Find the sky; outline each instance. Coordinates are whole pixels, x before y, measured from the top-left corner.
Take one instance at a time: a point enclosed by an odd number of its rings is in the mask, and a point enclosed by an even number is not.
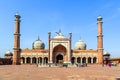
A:
[[[51,32],[52,37],[56,37],[56,32],[58,32],[60,28],[62,33],[65,37],[69,37],[69,33],[72,32],[72,49],[74,49],[74,46],[77,41],[81,38],[87,45],[87,49],[92,49],[96,50],[97,48],[97,17],[102,15],[103,19],[103,44],[104,52],[108,51],[111,55],[111,57],[120,57],[120,46],[119,48],[120,42],[120,35],[119,37],[120,31],[120,0],[0,0],[0,57],[4,57],[5,52],[9,50],[13,53],[14,35],[13,36],[14,32],[15,19],[14,15],[17,13],[21,16],[20,31],[21,36],[20,38],[21,42],[20,45],[21,49],[29,48],[32,49],[32,43],[37,40],[39,35],[41,40],[45,43],[45,48],[48,49],[48,32]]]

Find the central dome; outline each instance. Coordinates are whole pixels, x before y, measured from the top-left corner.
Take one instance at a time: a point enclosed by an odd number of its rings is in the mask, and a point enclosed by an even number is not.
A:
[[[38,38],[39,39],[34,42],[33,43],[33,49],[44,49],[45,48],[45,44]]]
[[[58,35],[53,38],[66,38],[62,35]]]
[[[86,45],[84,41],[80,40],[77,42],[76,42],[75,46],[75,50],[86,50]]]

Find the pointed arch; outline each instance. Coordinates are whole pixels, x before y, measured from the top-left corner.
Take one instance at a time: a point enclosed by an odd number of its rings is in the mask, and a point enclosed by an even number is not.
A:
[[[75,59],[77,58],[73,57],[71,59],[71,63],[74,64],[75,63]]]
[[[46,57],[44,57],[44,63],[47,64],[48,62],[48,58]]]
[[[81,58],[79,56],[77,59],[77,63],[81,63]]]
[[[63,56],[63,62],[65,59],[65,57],[67,53],[67,51],[66,47],[60,44],[58,45],[56,45],[53,50],[53,54],[52,52],[53,56],[53,60],[52,58],[54,64],[55,62],[56,64],[56,58],[58,54],[59,56],[59,54]]]
[[[82,59],[82,63],[86,63],[86,57],[83,57]]]
[[[31,58],[29,57],[26,58],[26,63],[30,63],[31,62]]]
[[[88,63],[91,63],[91,59],[93,58],[89,57],[88,58]]]
[[[32,63],[36,63],[36,57],[33,57],[32,59]]]
[[[21,57],[21,63],[24,64],[25,62],[25,58],[23,57]]]
[[[93,63],[97,63],[97,58],[95,56],[93,59]]]
[[[41,64],[42,62],[42,57],[39,57],[38,59],[38,63]]]

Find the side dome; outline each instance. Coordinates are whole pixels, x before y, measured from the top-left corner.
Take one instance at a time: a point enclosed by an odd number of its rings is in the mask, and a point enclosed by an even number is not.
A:
[[[75,43],[75,50],[86,50],[86,43],[84,41],[80,40],[79,41]]]
[[[103,55],[106,56],[110,56],[110,53],[106,51],[106,53],[105,51]]]
[[[33,49],[44,49],[45,48],[45,44],[38,38],[39,39],[34,42],[33,43]]]
[[[11,58],[13,55],[13,53],[9,51],[8,50],[5,54],[6,59],[7,58]]]

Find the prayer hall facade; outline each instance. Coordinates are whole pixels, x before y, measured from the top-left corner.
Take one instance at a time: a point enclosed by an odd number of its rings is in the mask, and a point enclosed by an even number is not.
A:
[[[48,49],[45,49],[45,45],[43,41],[38,38],[37,40],[33,42],[32,47],[32,49],[27,49],[29,48],[23,49],[21,49],[20,46],[20,20],[21,16],[18,14],[16,14],[15,17],[15,22],[14,39],[14,46],[13,51],[14,49],[13,56],[13,63],[14,65],[25,64],[45,64],[52,63],[50,64],[62,63],[68,63],[72,64],[77,63],[91,63],[89,64],[95,63],[102,64],[103,62],[103,41],[102,24],[102,18],[100,15],[97,19],[98,34],[97,35],[97,49],[95,50],[91,49],[87,50],[87,46],[85,42],[82,40],[81,39],[76,42],[73,50],[71,45],[72,43],[72,33],[68,33],[69,35],[69,37],[65,38],[61,31],[56,32],[56,36],[55,37],[51,37],[51,32],[48,32]]]

